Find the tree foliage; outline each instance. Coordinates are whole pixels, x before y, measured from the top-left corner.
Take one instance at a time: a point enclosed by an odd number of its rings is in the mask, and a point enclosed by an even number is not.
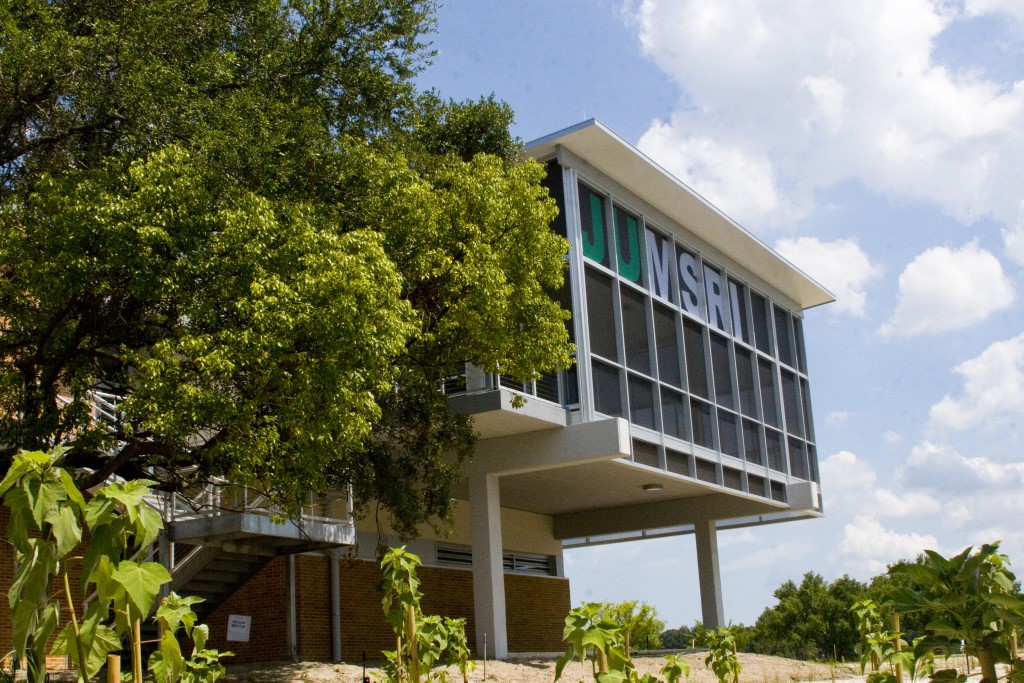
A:
[[[563,313],[545,292],[561,286],[566,243],[548,229],[556,209],[541,185],[541,166],[521,159],[508,107],[489,98],[459,103],[416,91],[412,79],[428,61],[433,2],[410,0],[158,0],[142,3],[25,1],[0,7],[0,389],[0,456],[70,442],[67,462],[91,473],[83,484],[94,485],[110,474],[158,476],[163,486],[181,486],[184,478],[229,477],[264,489],[292,509],[310,492],[352,485],[360,501],[380,500],[402,532],[450,511],[449,489],[462,458],[472,450],[471,424],[451,414],[437,387],[466,360],[526,379],[571,363]],[[93,391],[111,393],[119,408],[104,421],[94,419]]]
[[[843,659],[855,659],[859,635],[856,617],[850,611],[851,605],[863,598],[867,589],[866,585],[845,575],[830,583],[815,573],[807,572],[799,585],[787,580],[773,593],[779,603],[764,610],[755,623],[751,647],[755,652],[804,659],[830,659],[836,655]]]
[[[618,603],[603,603],[598,616],[607,618],[618,625],[629,650],[652,649],[658,649],[662,647],[661,635],[665,625],[657,616],[657,612],[654,607],[643,601],[632,600]]]

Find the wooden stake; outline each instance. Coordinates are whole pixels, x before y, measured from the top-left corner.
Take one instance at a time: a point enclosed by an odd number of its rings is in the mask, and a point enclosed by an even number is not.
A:
[[[416,611],[414,606],[410,605],[407,609],[407,636],[409,652],[411,679],[414,683],[420,683],[419,661],[418,654],[418,642],[416,630]]]
[[[133,660],[132,666],[133,672],[133,676],[132,680],[138,682],[143,680],[143,675],[141,651],[141,619],[135,619],[133,626],[133,646],[132,650]]]
[[[902,648],[902,640],[900,636],[900,613],[894,612],[892,616],[892,627],[895,634],[896,634],[895,647],[896,652],[899,653]],[[902,683],[902,665],[898,660],[895,666],[895,675],[898,682]]]
[[[121,673],[120,671],[121,659],[119,654],[107,654],[107,683],[121,683]]]

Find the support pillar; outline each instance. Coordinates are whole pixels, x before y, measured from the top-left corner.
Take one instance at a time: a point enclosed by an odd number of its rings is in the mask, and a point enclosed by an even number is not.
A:
[[[331,627],[332,661],[338,663],[342,661],[341,602],[340,577],[340,559],[337,551],[328,552],[331,608]]]
[[[471,541],[473,564],[473,582],[477,653],[479,658],[486,640],[486,656],[495,659],[507,659],[508,655],[500,505],[499,482],[496,475],[480,472],[471,474],[469,480],[469,494],[471,525]]]
[[[702,611],[702,621],[704,626],[710,630],[714,630],[725,624],[719,565],[716,524],[714,520],[703,520],[695,523],[695,537]]]
[[[289,655],[292,661],[299,661],[299,656],[297,638],[297,610],[296,587],[296,569],[295,554],[288,555],[287,570],[288,595],[287,614],[287,620],[288,624],[287,633],[287,643]]]

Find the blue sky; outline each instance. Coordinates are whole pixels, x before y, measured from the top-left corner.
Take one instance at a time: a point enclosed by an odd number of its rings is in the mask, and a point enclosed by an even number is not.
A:
[[[526,142],[591,117],[598,118],[838,295],[836,303],[807,312],[805,323],[826,518],[719,534],[726,619],[752,624],[780,583],[812,570],[832,579],[845,574],[865,580],[892,562],[931,547],[946,552],[999,538],[1020,573],[1024,573],[1024,322],[1024,7],[1018,0],[866,0],[859,2],[808,0],[449,0],[438,14],[437,56],[421,82],[459,100],[494,93],[517,111],[516,134]],[[701,615],[692,536],[569,551],[565,558],[574,601],[641,599],[652,603],[670,627],[691,623]]]

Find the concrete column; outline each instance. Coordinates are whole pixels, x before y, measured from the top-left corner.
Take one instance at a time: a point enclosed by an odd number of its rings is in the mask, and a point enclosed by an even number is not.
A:
[[[338,551],[328,552],[331,610],[331,626],[332,662],[342,662],[341,604],[340,577],[340,561]]]
[[[695,534],[703,625],[707,628],[713,630],[725,624],[718,555],[716,525],[714,519],[695,522]]]
[[[500,507],[499,483],[497,476],[485,473],[472,473],[469,479],[469,494],[471,525],[471,542],[473,562],[473,581],[477,652],[478,658],[486,642],[486,656],[495,659],[507,659],[508,653]]]
[[[295,554],[288,555],[287,571],[288,593],[287,616],[288,627],[287,632],[287,643],[290,657],[294,662],[299,660],[297,637],[297,613],[296,590],[296,569]]]

